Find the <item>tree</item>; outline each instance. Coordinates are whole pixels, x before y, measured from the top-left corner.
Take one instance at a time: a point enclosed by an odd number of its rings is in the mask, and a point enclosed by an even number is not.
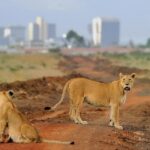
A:
[[[71,30],[69,31],[68,32],[66,38],[72,45],[77,46],[85,46],[85,42],[84,37],[79,35],[79,34],[72,30]]]
[[[75,31],[71,30],[67,33],[66,39],[69,41],[71,41],[73,39],[77,39],[78,37],[78,35]]]
[[[146,47],[149,47],[150,49],[150,38],[148,38],[146,43]]]

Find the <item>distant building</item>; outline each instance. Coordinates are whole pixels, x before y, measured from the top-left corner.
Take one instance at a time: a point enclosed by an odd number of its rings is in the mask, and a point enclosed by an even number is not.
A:
[[[38,24],[34,23],[29,23],[29,24],[27,28],[27,37],[28,41],[35,42],[36,42],[40,41],[39,32],[39,28]]]
[[[25,42],[25,31],[26,31],[25,27],[21,26],[11,26],[4,29],[4,38],[7,39],[8,39],[9,43],[9,45],[15,45],[20,44]]]
[[[3,38],[4,36],[4,27],[0,27],[0,38]]]
[[[48,25],[42,17],[37,17],[36,19],[36,23],[39,27],[39,39],[44,42],[44,41],[48,39]]]
[[[47,29],[48,35],[48,39],[56,39],[56,25],[54,24],[48,24]]]
[[[4,27],[0,27],[0,47],[3,46],[4,46],[8,45],[8,41],[5,37],[4,39],[4,30],[5,28]]]
[[[27,30],[27,35],[28,43],[30,43],[30,46],[41,46],[49,44],[49,40],[52,39],[56,38],[56,25],[54,24],[49,24],[41,17],[37,17],[34,23],[29,23]]]
[[[115,18],[103,18],[97,17],[92,20],[92,38],[94,46],[99,46],[104,47],[115,46],[119,44],[120,25],[119,20]]]

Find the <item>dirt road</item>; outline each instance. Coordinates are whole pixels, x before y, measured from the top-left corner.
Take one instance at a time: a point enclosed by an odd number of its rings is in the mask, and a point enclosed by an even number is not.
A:
[[[17,82],[10,84],[3,84],[0,86],[1,90],[4,89],[14,89],[18,98],[14,101],[21,111],[27,115],[28,119],[36,126],[39,131],[41,136],[48,139],[62,140],[63,141],[68,140],[75,141],[75,145],[62,145],[42,143],[22,144],[8,143],[10,144],[0,144],[0,150],[20,150],[29,149],[36,150],[37,148],[43,150],[55,149],[56,150],[82,149],[93,150],[122,150],[126,149],[141,150],[146,150],[150,149],[150,109],[150,96],[138,96],[141,92],[143,88],[136,84],[136,86],[128,97],[127,103],[121,108],[121,122],[124,127],[123,131],[108,127],[109,117],[109,109],[103,108],[96,108],[92,106],[85,104],[81,114],[83,119],[88,121],[90,123],[87,125],[78,125],[69,120],[68,113],[68,105],[67,100],[60,106],[56,112],[49,112],[43,108],[51,106],[59,100],[61,94],[62,88],[64,84],[70,77],[49,77],[40,79],[21,82]]]

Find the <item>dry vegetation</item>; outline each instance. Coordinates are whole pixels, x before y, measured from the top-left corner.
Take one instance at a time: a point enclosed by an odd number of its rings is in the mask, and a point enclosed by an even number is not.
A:
[[[114,62],[114,63],[119,65],[122,66],[126,66],[131,68],[135,67],[139,69],[150,70],[150,53],[134,52],[130,53],[122,54],[112,54],[104,53],[103,56],[108,59],[109,59]]]
[[[150,80],[149,76],[150,74],[149,54],[135,54],[127,54],[125,55],[121,54],[117,55],[111,54],[98,54],[90,56],[62,56],[58,54],[37,54],[27,55],[14,54],[8,55],[4,54],[0,54],[0,81],[2,82],[0,85],[0,90],[13,89],[16,94],[16,98],[14,101],[18,107],[38,129],[41,136],[49,139],[68,140],[73,140],[77,143],[73,146],[66,146],[62,145],[38,143],[24,144],[0,144],[0,150],[24,150],[28,149],[37,150],[47,150],[51,149],[60,150],[78,150],[82,149],[93,150],[150,150],[150,86],[149,88]],[[62,89],[66,81],[72,78],[80,76],[85,76],[94,80],[107,82],[118,78],[119,72],[128,73],[135,72],[138,76],[134,87],[128,96],[126,104],[121,109],[121,122],[124,127],[123,131],[108,127],[109,117],[109,111],[105,108],[98,108],[85,104],[81,114],[83,119],[87,120],[91,124],[84,126],[75,124],[68,119],[68,104],[67,97],[63,104],[58,109],[56,112],[49,112],[48,108],[54,105],[60,98],[62,91]],[[28,80],[26,81],[16,81],[17,80]],[[76,73],[72,75],[67,75],[71,73]],[[44,77],[46,76],[56,76],[54,77]],[[15,81],[12,83],[6,83],[11,81]]]
[[[58,67],[58,63],[61,59],[61,56],[54,54],[0,54],[0,82],[10,82],[18,80],[25,80],[34,78],[38,78],[44,76],[60,76],[65,74],[57,68]]]

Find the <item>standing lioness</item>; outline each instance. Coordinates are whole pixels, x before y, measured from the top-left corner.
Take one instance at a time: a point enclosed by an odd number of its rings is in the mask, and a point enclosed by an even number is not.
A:
[[[84,101],[85,101],[96,106],[111,106],[110,121],[109,125],[115,127],[119,129],[123,129],[123,128],[119,123],[119,108],[120,104],[124,103],[126,99],[126,95],[128,91],[132,88],[134,82],[135,76],[135,72],[130,75],[123,75],[121,72],[119,75],[119,80],[114,81],[109,83],[102,83],[91,80],[84,78],[77,78],[69,80],[64,87],[61,99],[56,105],[52,107],[52,110],[55,110],[58,105],[63,101],[66,92],[67,90],[70,100],[70,113],[69,111],[70,119],[72,120],[76,123],[87,124],[87,121],[83,121],[80,116],[80,110]]]

